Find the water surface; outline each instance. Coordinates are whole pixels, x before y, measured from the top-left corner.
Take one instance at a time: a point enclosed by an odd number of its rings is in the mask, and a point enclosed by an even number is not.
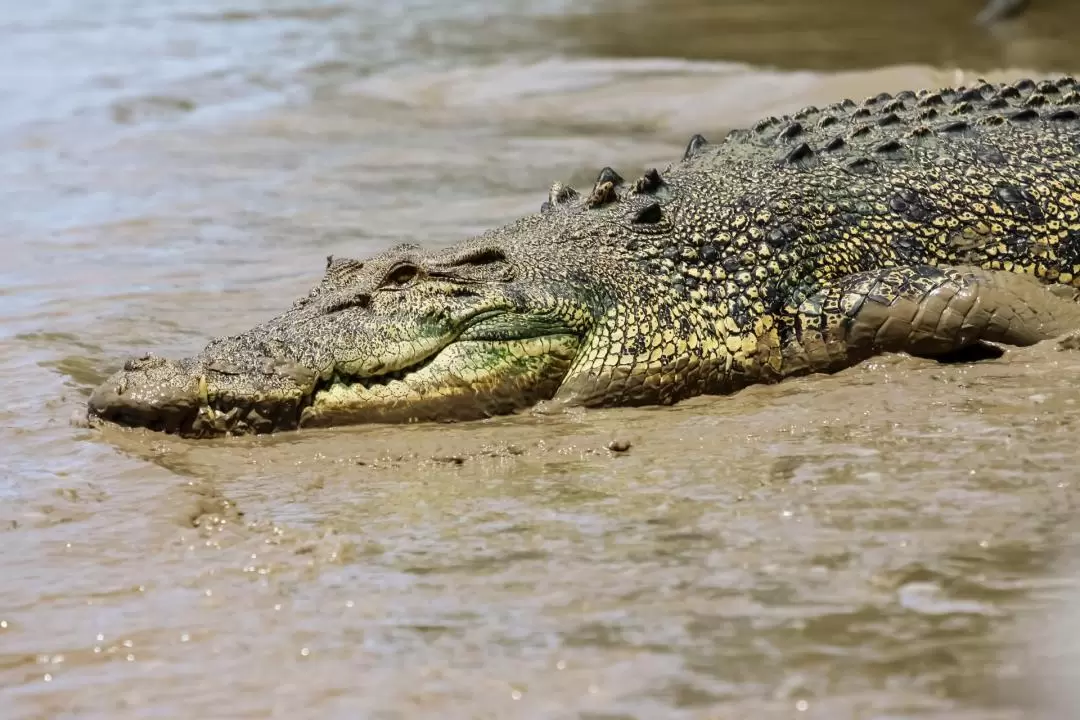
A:
[[[921,23],[923,34],[882,33],[882,19],[841,4],[680,3],[667,15],[656,4],[470,3],[47,1],[6,7],[0,17],[3,266],[0,270],[0,534],[0,699],[6,717],[737,718],[1019,718],[1048,703],[1061,681],[1052,621],[1072,585],[1070,522],[1075,514],[1080,355],[1048,343],[978,365],[947,365],[889,356],[848,371],[666,408],[532,415],[455,426],[361,427],[204,442],[72,425],[90,389],[133,353],[183,355],[276,314],[320,279],[325,255],[364,255],[404,241],[444,245],[537,208],[553,179],[587,184],[604,164],[630,175],[677,158],[691,132],[717,135],[762,115],[890,90],[1077,67],[1046,28],[1052,2],[1027,18],[985,31],[941,19],[978,10],[907,3],[901,19]],[[628,453],[607,450],[613,438],[630,442]]]

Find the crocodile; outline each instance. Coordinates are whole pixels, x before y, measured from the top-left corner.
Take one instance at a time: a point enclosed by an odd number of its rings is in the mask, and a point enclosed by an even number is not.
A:
[[[555,182],[539,211],[446,248],[426,249],[408,243],[362,259],[330,257],[320,282],[279,316],[238,335],[214,339],[196,356],[176,361],[150,355],[134,358],[93,392],[88,403],[89,419],[199,437],[362,423],[473,420],[541,407],[665,405],[698,395],[724,395],[752,385],[812,373],[832,373],[888,351],[944,360],[994,356],[1006,345],[1027,346],[1079,326],[1080,237],[1080,86],[1071,76],[1044,79],[881,94],[763,119],[712,143],[695,134],[680,161],[628,181],[606,166],[586,192]]]

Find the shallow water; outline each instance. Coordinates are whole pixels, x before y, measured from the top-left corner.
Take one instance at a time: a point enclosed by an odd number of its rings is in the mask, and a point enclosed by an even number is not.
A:
[[[0,410],[0,705],[3,717],[874,718],[1022,718],[1039,706],[1058,718],[1070,627],[1056,620],[1074,587],[1072,520],[1075,514],[1080,355],[1048,343],[973,366],[884,357],[845,372],[665,408],[531,415],[454,426],[361,427],[204,442],[71,424],[91,388],[133,353],[190,354],[215,335],[244,329],[280,311],[321,277],[324,255],[363,255],[403,241],[443,245],[537,208],[553,179],[586,183],[603,164],[635,171],[674,160],[690,132],[710,133],[843,96],[1080,66],[1045,29],[1049,12],[1071,12],[1046,1],[1030,17],[985,32],[926,19],[917,43],[838,2],[813,4],[828,27],[808,31],[804,13],[758,12],[756,3],[681,4],[677,14],[611,12],[604,4],[442,3],[162,2],[55,0],[6,8],[0,16],[5,261],[0,272],[0,373],[7,398]],[[904,19],[915,23],[922,4],[908,2]],[[607,449],[615,438],[631,443],[624,454]]]

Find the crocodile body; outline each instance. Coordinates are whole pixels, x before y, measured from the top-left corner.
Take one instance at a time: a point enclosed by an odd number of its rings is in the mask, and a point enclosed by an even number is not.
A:
[[[898,351],[936,358],[995,343],[1026,345],[1080,324],[1076,305],[1066,297],[1080,281],[1080,86],[1071,78],[879,95],[763,120],[712,145],[695,135],[680,162],[629,182],[607,167],[587,193],[555,183],[540,212],[443,250],[401,246],[364,260],[330,260],[323,281],[283,315],[237,336],[214,340],[200,355],[179,362],[150,357],[132,361],[92,394],[90,416],[191,435],[269,431],[316,425],[470,419],[512,412],[548,399],[589,406],[661,404],[813,372],[834,372],[880,352]]]

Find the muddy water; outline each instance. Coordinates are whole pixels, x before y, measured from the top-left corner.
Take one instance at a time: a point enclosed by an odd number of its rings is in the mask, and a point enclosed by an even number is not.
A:
[[[725,4],[737,24],[707,23],[713,5],[682,3],[667,25],[591,6],[551,3],[385,4],[248,1],[155,3],[57,0],[5,7],[0,19],[3,251],[0,310],[0,717],[739,718],[1021,718],[1036,708],[1068,718],[1069,619],[1056,620],[1072,593],[1080,410],[1080,354],[1049,343],[978,365],[947,365],[889,356],[843,373],[658,409],[531,415],[460,426],[342,429],[203,443],[71,424],[90,388],[132,353],[190,354],[215,335],[243,329],[278,312],[320,278],[324,255],[363,255],[406,240],[441,245],[536,208],[554,178],[586,182],[605,163],[634,171],[675,158],[690,132],[716,133],[759,117],[850,95],[1079,66],[1041,26],[1054,4],[985,36],[926,20],[917,45],[839,2],[803,3],[838,21],[808,34],[804,16],[762,11],[754,2]],[[772,44],[771,61],[745,54],[748,26]]]

